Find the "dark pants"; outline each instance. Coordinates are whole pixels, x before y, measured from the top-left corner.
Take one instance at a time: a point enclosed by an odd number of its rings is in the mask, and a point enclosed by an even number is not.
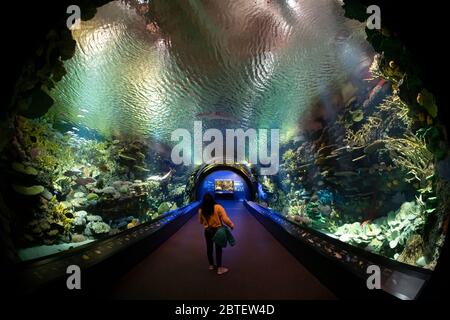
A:
[[[210,265],[214,265],[213,254],[213,247],[214,243],[212,239],[218,229],[219,228],[209,228],[205,229],[205,236],[207,248],[207,254],[208,260]],[[216,258],[217,266],[220,267],[222,266],[222,247],[221,247],[216,244],[215,243],[216,253]]]

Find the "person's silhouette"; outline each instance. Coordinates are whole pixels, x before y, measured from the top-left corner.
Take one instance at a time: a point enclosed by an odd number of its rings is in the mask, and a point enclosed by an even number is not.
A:
[[[209,262],[209,269],[214,271],[217,266],[217,274],[227,273],[228,269],[222,266],[222,247],[216,244],[216,265],[214,264],[213,253],[213,238],[218,229],[225,224],[233,230],[234,225],[227,215],[225,209],[220,205],[215,202],[214,197],[210,193],[206,193],[203,198],[203,201],[198,212],[199,222],[203,225],[205,230],[204,232],[206,241],[208,262]]]

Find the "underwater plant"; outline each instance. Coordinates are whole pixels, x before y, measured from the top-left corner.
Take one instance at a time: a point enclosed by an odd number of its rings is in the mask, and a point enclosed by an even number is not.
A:
[[[371,142],[375,140],[376,134],[382,122],[382,118],[375,116],[369,116],[365,122],[359,130],[355,131],[349,128],[346,132],[346,139],[347,143],[353,147],[364,147],[368,146]]]
[[[407,173],[406,181],[411,182],[418,181],[422,187],[428,185],[427,181],[434,175],[434,161],[433,154],[428,150],[424,141],[420,139],[416,136],[408,133],[404,138],[393,138],[387,137],[385,141],[386,147],[390,154],[393,163],[398,167],[404,169]]]
[[[411,112],[410,109],[406,103],[402,101],[398,95],[393,94],[385,99],[378,107],[378,110],[383,114],[388,114],[388,117],[384,117],[383,126],[385,128],[394,128],[398,129],[398,120],[405,125],[407,130],[411,130],[414,122],[413,118],[410,115]]]

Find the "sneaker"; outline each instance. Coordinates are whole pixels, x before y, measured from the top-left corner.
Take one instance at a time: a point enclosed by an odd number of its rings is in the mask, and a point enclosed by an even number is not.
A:
[[[223,274],[229,271],[229,269],[224,267],[219,267],[217,273],[219,275]]]
[[[216,268],[216,266],[212,265],[210,265],[209,268],[209,270],[215,270]]]

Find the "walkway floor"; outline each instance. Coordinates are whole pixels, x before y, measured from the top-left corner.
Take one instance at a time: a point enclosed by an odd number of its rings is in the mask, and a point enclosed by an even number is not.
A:
[[[208,270],[208,265],[202,227],[195,216],[190,220],[176,233],[144,260],[122,277],[114,287],[112,293],[113,297],[127,299],[290,299],[335,299],[334,295],[325,287],[290,254],[245,208],[242,202],[225,201],[221,203],[236,226],[233,232],[237,243],[235,247],[228,247],[224,249],[223,264],[231,269],[228,273],[220,276],[214,272]]]

